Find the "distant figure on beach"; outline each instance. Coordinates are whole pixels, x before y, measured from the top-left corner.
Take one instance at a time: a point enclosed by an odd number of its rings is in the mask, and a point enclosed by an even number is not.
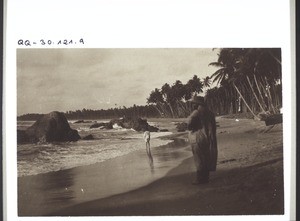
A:
[[[149,162],[151,169],[153,169],[153,159],[151,154],[150,145],[150,132],[148,126],[145,130],[144,135],[143,133],[143,137],[145,141],[146,145],[146,151],[148,156]]]
[[[191,145],[195,163],[197,170],[196,179],[192,184],[200,184],[209,182],[209,171],[216,171],[217,156],[218,152],[217,148],[216,131],[216,123],[214,114],[208,109],[205,101],[203,97],[199,96],[195,96],[189,101],[193,104],[194,110],[190,115],[187,120],[188,127],[189,133],[189,141]]]

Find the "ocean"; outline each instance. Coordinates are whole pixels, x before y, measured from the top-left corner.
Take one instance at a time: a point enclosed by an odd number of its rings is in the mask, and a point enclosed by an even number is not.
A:
[[[81,137],[92,134],[95,139],[93,140],[80,140],[76,142],[37,144],[23,144],[17,146],[18,177],[33,175],[68,169],[81,166],[89,165],[105,161],[114,158],[125,155],[133,151],[145,149],[145,144],[143,138],[143,134],[130,129],[126,129],[117,127],[111,130],[101,129],[97,128],[93,129],[88,128],[93,122],[85,123],[81,123],[77,124],[73,121],[69,121],[71,128],[78,130]],[[151,148],[155,148],[172,142],[172,140],[162,139],[160,137],[171,134],[171,132],[157,132],[155,133],[151,133]],[[34,123],[33,121],[18,121],[17,126],[18,129],[25,129]],[[156,122],[150,122],[148,123],[154,125]],[[106,121],[96,121],[99,122],[108,122]]]

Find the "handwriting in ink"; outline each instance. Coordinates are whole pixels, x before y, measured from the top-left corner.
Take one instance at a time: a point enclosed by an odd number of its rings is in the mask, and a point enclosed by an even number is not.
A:
[[[82,38],[78,40],[77,41],[72,39],[53,40],[49,39],[45,40],[46,39],[40,39],[39,41],[35,41],[20,39],[18,41],[18,45],[21,46],[26,46],[39,45],[43,46],[58,45],[70,45],[81,44],[85,44],[84,39]]]

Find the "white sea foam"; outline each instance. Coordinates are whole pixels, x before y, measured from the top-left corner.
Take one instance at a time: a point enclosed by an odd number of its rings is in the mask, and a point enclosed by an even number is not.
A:
[[[18,176],[32,175],[65,169],[92,164],[100,162],[130,153],[130,152],[146,148],[145,147],[142,132],[137,132],[132,129],[128,129],[117,127],[111,130],[107,130],[98,128],[89,128],[92,123],[82,123],[78,124],[71,124],[71,127],[78,130],[83,136],[90,133],[97,139],[88,141],[82,140],[76,142],[53,144],[34,144],[18,145]],[[171,134],[171,132],[153,132],[151,135],[151,147],[153,148],[170,143],[172,140],[161,139],[159,138]],[[18,122],[18,126],[25,128],[29,126],[34,122]]]
[[[173,133],[171,132],[154,132],[150,133],[150,135],[151,139],[156,138],[160,138],[164,136],[170,135]],[[143,137],[143,134],[142,134],[138,133],[140,134],[135,134],[127,136],[130,138],[133,138],[138,139]]]
[[[18,146],[18,176],[23,176],[32,175],[76,167],[93,164],[124,155],[137,150],[141,150],[145,148],[143,139],[142,138],[142,133],[139,133],[126,129],[119,130],[99,131],[99,136],[107,138],[105,139],[87,141],[81,140],[77,142],[54,144],[34,145],[30,144]],[[159,137],[172,133],[168,132],[160,132],[158,133],[151,133],[152,138],[151,141],[151,147],[153,148],[170,143],[172,140],[159,139]]]

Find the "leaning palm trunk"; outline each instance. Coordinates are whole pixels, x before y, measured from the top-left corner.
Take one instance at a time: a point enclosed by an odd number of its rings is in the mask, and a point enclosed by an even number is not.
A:
[[[191,104],[190,106],[188,102],[184,102],[184,106],[186,107],[186,112],[187,110],[186,115],[187,117],[191,112]]]
[[[265,93],[266,93],[269,100],[270,105],[272,109],[273,113],[276,113],[275,106],[274,108],[272,97],[270,93],[270,91],[268,87],[270,86],[268,83],[267,78],[266,80],[266,76],[265,78],[266,88],[263,89],[265,89]]]
[[[266,96],[268,100],[269,108],[268,110],[271,112],[275,112],[275,110],[272,104],[272,101],[269,95],[269,93],[268,93],[266,88],[261,84],[261,85]]]
[[[180,104],[180,107],[184,115],[188,114],[187,113],[187,110],[182,103],[182,102],[177,99],[176,100],[176,101],[179,107]]]
[[[241,89],[240,87],[240,92],[242,95],[245,101],[248,104],[249,108],[250,106],[252,111],[254,114],[254,106],[251,98],[252,98],[248,92],[251,90],[249,89],[247,84],[243,81],[241,83],[240,81]]]
[[[244,102],[246,106],[252,114],[254,117],[254,118],[258,118],[249,106],[241,93],[235,84],[234,82],[233,85],[241,98]]]
[[[159,103],[161,109],[163,114],[166,116],[170,116],[169,112],[168,111],[163,103]]]
[[[172,118],[172,113],[168,104],[163,104],[164,109],[166,114],[167,114],[168,117]]]
[[[267,88],[267,92],[269,97],[270,97],[271,105],[272,108],[274,113],[277,113],[277,111],[275,107],[274,106],[272,96],[270,92],[270,90],[271,89]]]
[[[157,110],[160,115],[160,117],[163,117],[163,114],[162,113],[160,109],[159,111],[159,107],[158,109],[157,105],[154,105],[155,109]]]
[[[276,85],[273,85],[272,89],[274,96],[274,100],[276,101],[274,101],[276,109],[277,109],[278,112],[281,106],[280,99],[279,96],[280,98],[280,96],[277,91],[277,89]]]
[[[171,104],[169,103],[166,104],[169,106],[172,116],[173,119],[175,116],[174,111]]]
[[[180,107],[178,102],[176,100],[176,113],[177,111],[176,117],[182,116],[181,115],[182,112],[183,114],[183,109]]]
[[[263,83],[260,82],[260,84],[264,94],[265,94],[266,99],[267,97],[268,107],[268,111],[272,112],[271,102],[270,97],[269,97],[265,87],[263,84]]]
[[[272,90],[273,90],[274,98],[275,102],[274,100],[275,104],[275,108],[276,106],[277,110],[280,104],[279,103],[278,94],[276,92],[276,87],[277,86],[273,85]]]
[[[261,91],[259,85],[257,81],[257,79],[254,73],[254,80],[259,93],[261,100],[262,100],[265,107],[267,110],[267,105],[264,101],[264,99]]]
[[[264,113],[266,112],[264,108],[262,106],[254,90],[252,85],[248,76],[246,76],[248,82],[250,87],[257,102],[259,106]]]
[[[268,84],[269,86],[267,89],[268,94],[270,97],[272,109],[273,109],[274,113],[277,113],[278,111],[274,106],[274,102],[270,91],[271,85]],[[265,79],[267,83],[267,79],[265,77]]]

